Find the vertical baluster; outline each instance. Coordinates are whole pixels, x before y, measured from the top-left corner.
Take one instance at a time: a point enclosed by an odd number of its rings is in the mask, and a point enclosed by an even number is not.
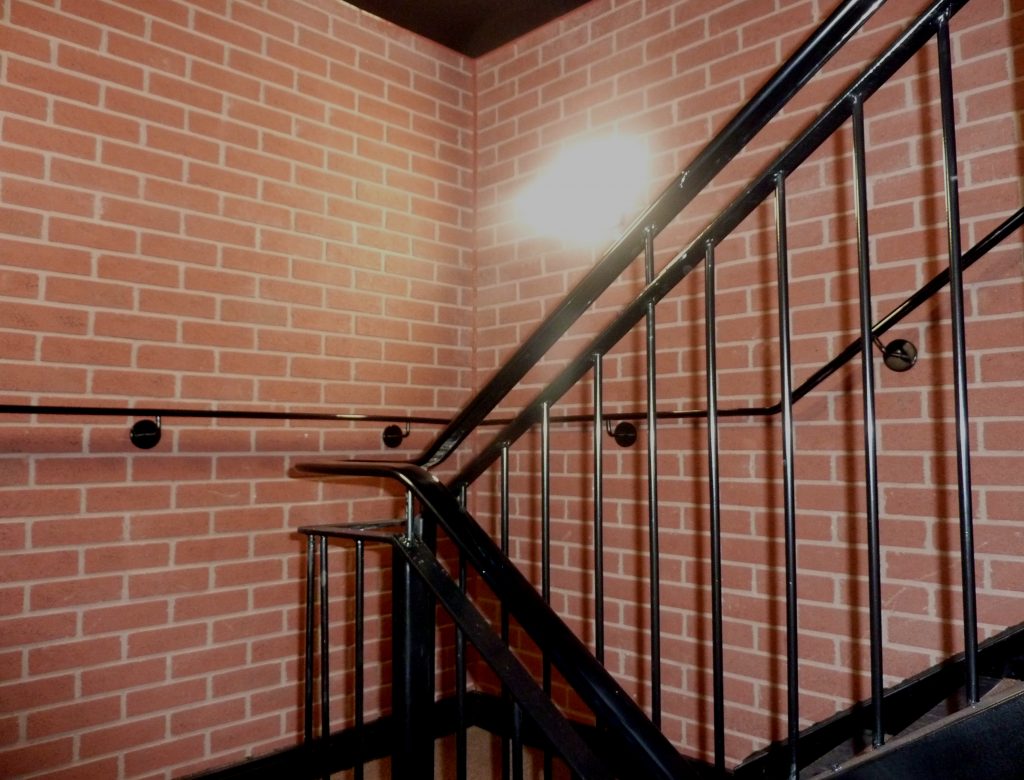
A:
[[[646,314],[647,431],[649,538],[650,604],[651,682],[651,698],[652,720],[657,727],[661,727],[661,644],[660,589],[659,521],[658,512],[656,345],[655,302],[647,303]],[[649,227],[645,232],[645,280],[649,285],[654,277],[654,231]]]
[[[521,709],[516,703],[513,707],[513,723],[512,725],[513,737],[512,741],[515,748],[512,754],[512,774],[513,780],[523,780],[524,776],[523,746],[522,735],[523,722]]]
[[[863,104],[858,97],[853,103],[853,128],[855,207],[857,226],[860,309],[861,351],[863,400],[869,585],[870,656],[873,721],[872,729],[874,747],[882,746],[884,740],[883,709],[883,667],[880,538],[877,456],[877,436],[872,336],[872,317],[870,274],[870,260]]]
[[[509,500],[510,458],[509,448],[507,444],[501,448],[500,469],[500,504],[499,508],[500,516],[500,548],[505,555],[510,557],[510,509]],[[502,604],[502,633],[503,639],[508,640],[509,621],[507,609]]]
[[[466,658],[466,645],[464,633],[457,627],[456,632],[456,695],[457,717],[456,740],[456,774],[457,780],[467,780],[467,758],[468,757],[466,703],[467,681]],[[460,590],[465,594],[467,583],[467,571],[464,556],[460,553],[458,563],[458,581]]]
[[[456,625],[456,706],[457,712],[456,741],[456,780],[466,780],[468,755],[466,704],[467,681],[466,644],[463,630]],[[465,593],[467,586],[467,570],[464,555],[460,552],[458,559],[458,583],[460,592]],[[463,484],[459,492],[459,503],[464,510],[467,506],[467,486]]]
[[[406,515],[405,519],[406,525],[406,534],[409,538],[413,538],[416,534],[415,522],[414,501],[412,491],[406,490]]]
[[[364,756],[362,755],[364,712],[365,620],[365,569],[364,540],[356,539],[355,597],[355,643],[354,680],[355,688],[354,707],[356,755],[355,759],[354,780],[363,780],[363,768]]]
[[[320,734],[322,746],[320,755],[325,778],[330,776],[327,767],[328,748],[330,737],[330,690],[329,635],[330,630],[329,611],[328,564],[328,542],[326,536],[320,535],[319,539],[320,569],[319,586],[320,608],[320,668],[321,690],[321,717]]]
[[[500,470],[500,548],[507,557],[510,553],[509,492],[509,448],[507,444],[501,448]],[[514,761],[513,754],[515,750],[521,753],[521,741],[514,738],[518,735],[515,723],[516,715],[514,711],[509,726],[512,737],[502,733],[502,777],[506,779],[510,777]],[[502,640],[508,645],[510,631],[508,611],[503,601],[500,616]],[[516,709],[507,691],[503,689],[503,696],[510,710]]]
[[[541,494],[542,556],[541,575],[542,585],[541,590],[544,601],[550,605],[551,598],[551,510],[550,435],[550,404],[545,401],[542,405],[541,444]],[[552,680],[550,660],[545,652],[543,659],[542,684],[544,693],[550,697]],[[553,757],[550,749],[546,748],[544,754],[544,779],[549,780],[553,775]]]
[[[957,452],[958,496],[960,527],[966,680],[967,699],[972,705],[978,701],[977,638],[977,622],[971,469],[967,384],[965,322],[956,140],[948,17],[948,10],[939,20],[937,39],[939,59],[939,73],[946,203],[950,268],[950,288]]]
[[[721,774],[725,769],[724,681],[722,610],[722,554],[721,549],[719,439],[716,315],[716,289],[714,244],[709,241],[706,246],[705,267],[705,303],[707,408],[711,555],[713,679],[713,719],[715,767]]]
[[[788,736],[789,742],[790,776],[794,779],[798,773],[797,743],[799,734],[799,675],[796,546],[794,444],[791,341],[790,330],[789,277],[785,177],[779,173],[776,177],[775,209],[776,213],[780,355],[781,397],[783,424],[784,515],[785,539],[787,666]]]
[[[603,557],[604,553],[603,532],[603,443],[604,429],[603,406],[603,359],[601,353],[595,353],[593,378],[594,432],[593,450],[594,458],[593,493],[594,507],[593,513],[594,563],[594,620],[595,652],[597,660],[604,664],[604,574]]]
[[[435,616],[436,603],[428,587],[399,550],[400,538],[392,550],[392,723],[394,734],[392,741],[392,772],[394,777],[428,778],[433,776],[434,762],[434,743],[432,731],[424,726],[431,722],[435,692]],[[406,528],[411,534],[410,539],[420,539],[423,528],[414,515],[414,503],[411,491],[407,491],[406,510]]]
[[[305,665],[304,674],[305,680],[304,703],[304,740],[308,752],[312,748],[313,732],[314,665],[315,587],[315,542],[313,534],[308,534],[307,540],[306,576],[305,655]]]

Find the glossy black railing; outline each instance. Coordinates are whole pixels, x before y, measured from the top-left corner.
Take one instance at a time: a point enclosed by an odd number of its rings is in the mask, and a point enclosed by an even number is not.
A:
[[[463,556],[473,557],[465,542],[473,540],[476,551],[487,548],[484,560],[473,560],[476,570],[543,651],[543,689],[550,690],[550,663],[554,663],[594,712],[597,719],[623,746],[635,753],[636,766],[646,766],[646,777],[676,777],[678,756],[660,735],[660,624],[656,420],[654,357],[656,349],[654,307],[661,295],[645,295],[637,302],[647,320],[648,393],[648,486],[651,622],[652,721],[648,721],[632,701],[610,710],[605,706],[624,697],[618,686],[550,609],[550,546],[548,436],[551,407],[577,378],[562,387],[558,383],[504,428],[496,440],[449,485],[460,493],[534,423],[542,428],[541,526],[542,530],[540,595],[524,578],[503,579],[495,574],[512,566],[498,547],[489,541],[473,520],[459,513],[458,522],[443,513],[425,512],[455,540]],[[681,175],[672,182],[497,373],[414,464],[371,467],[374,475],[390,476],[409,485],[409,466],[431,467],[440,463],[484,420],[542,356],[635,258],[637,245],[644,247],[647,290],[667,290],[664,271],[656,277],[653,264],[655,238],[746,145],[882,3],[849,1],[841,4]],[[334,478],[366,474],[367,463],[299,465],[295,475]],[[608,350],[613,341],[587,350],[586,363]],[[631,306],[617,322],[635,324]],[[537,625],[537,615],[545,615],[545,625]],[[545,761],[545,776],[550,776],[550,764]]]
[[[543,658],[539,685],[531,686],[518,672],[501,676],[504,694],[514,703],[502,752],[503,777],[521,777],[524,714],[546,731],[553,747],[583,777],[602,776],[590,747],[576,742],[548,700],[555,668],[590,709],[613,754],[644,777],[660,779],[725,772],[724,665],[722,649],[722,556],[718,425],[726,417],[779,416],[782,432],[787,660],[786,772],[794,777],[807,760],[800,752],[799,671],[793,405],[858,355],[862,362],[871,681],[872,742],[881,746],[885,736],[882,653],[880,549],[873,348],[882,336],[948,283],[951,301],[965,653],[963,664],[968,702],[978,700],[977,641],[962,272],[1024,223],[1022,208],[966,253],[960,242],[948,21],[968,0],[936,0],[688,245],[655,274],[654,240],[880,6],[883,0],[845,1],[719,134],[634,222],[498,372],[454,418],[132,408],[1,405],[0,413],[341,421],[444,426],[442,431],[416,459],[400,463],[353,461],[301,464],[291,472],[299,478],[334,480],[371,476],[395,479],[408,493],[408,526],[387,539],[395,551],[396,593],[395,636],[396,714],[406,777],[426,774],[424,738],[413,726],[433,696],[433,656],[429,660],[431,687],[413,674],[414,668],[426,674],[425,646],[433,647],[433,625],[416,622],[439,602],[456,622],[457,699],[466,696],[465,642],[470,640],[494,667],[515,666],[506,647],[513,617],[538,646]],[[872,324],[863,105],[916,52],[934,38],[937,44],[948,226],[949,266],[880,321]],[[710,504],[714,771],[682,758],[657,728],[661,720],[658,421],[707,418]],[[786,200],[786,178],[847,121],[853,128],[853,181],[858,250],[859,337],[799,385],[794,386],[791,349]],[[605,670],[603,538],[603,430],[614,421],[646,422],[650,645],[650,717]],[[719,408],[716,326],[715,249],[746,217],[771,198],[775,208],[780,401],[766,406]],[[551,426],[555,423],[585,423],[594,427],[594,655],[551,609]],[[702,263],[705,274],[707,409],[657,409],[656,304]],[[645,288],[520,412],[506,421],[488,418],[550,348],[640,254],[645,258]],[[541,551],[539,590],[509,561],[509,449],[530,429],[541,430]],[[603,356],[642,321],[646,321],[646,409],[613,415],[603,411]],[[466,490],[496,464],[500,464],[500,542],[490,539],[466,509]],[[444,486],[430,472],[483,424],[501,428]],[[498,629],[470,610],[465,593],[469,566],[501,601]],[[593,414],[553,415],[554,404],[589,374],[593,384]],[[455,577],[434,558],[431,528],[441,528],[459,552]],[[465,777],[465,737],[459,742],[458,777]],[[895,342],[885,352],[897,362],[904,357]],[[426,530],[414,529],[414,500]],[[322,732],[329,731],[329,718],[322,712]],[[311,535],[309,554],[311,579],[314,551]],[[313,681],[307,668],[307,697]]]
[[[615,725],[607,731],[606,760],[618,764],[628,760],[644,778],[702,777],[702,765],[683,758],[553,610],[548,603],[459,502],[455,495],[426,470],[416,465],[350,461],[299,464],[289,473],[301,479],[340,480],[352,477],[383,477],[397,480],[415,500],[425,527],[440,527],[493,592],[499,595],[507,609],[593,712],[597,723]],[[458,617],[458,599],[446,585],[443,594],[440,587],[428,582],[428,586],[483,654],[498,635],[481,624],[468,625]],[[416,631],[420,641],[416,646],[421,655],[426,647],[433,647],[432,640],[411,623],[434,612],[422,602],[404,613],[396,629],[396,653],[408,631]],[[418,542],[421,532],[408,530],[395,541],[396,549],[415,549],[408,563],[432,568],[428,546]],[[537,725],[538,710],[527,708],[533,695],[515,687],[510,679],[501,677],[511,693]],[[412,673],[395,660],[394,680],[422,680],[423,674]],[[402,709],[421,713],[426,705],[422,697]],[[497,672],[507,665],[507,660],[493,659]],[[424,776],[427,772],[422,765],[409,776]],[[434,570],[425,580],[446,576]],[[414,736],[405,741],[415,744]]]
[[[599,334],[463,468],[452,482],[453,486],[470,484],[497,461],[502,447],[514,442],[539,422],[543,403],[553,404],[593,369],[593,355],[606,353],[646,317],[648,304],[662,299],[702,263],[708,244],[718,245],[761,204],[774,194],[778,175],[786,176],[794,170],[851,118],[853,102],[865,100],[880,87],[931,38],[938,18],[950,7],[957,12],[968,0],[937,0],[825,110],[747,186],[743,193],[721,212],[683,251],[679,252],[635,298],[625,306],[619,316]],[[777,414],[782,408],[777,405],[735,411],[738,416],[754,413]],[[499,402],[481,392],[468,404],[492,407]],[[421,456],[420,463],[439,446],[436,442]],[[830,364],[821,370],[833,372],[840,366]],[[680,412],[678,416],[694,416],[689,412]],[[580,415],[581,421],[592,419]],[[440,438],[449,435],[446,429]]]
[[[857,31],[882,4],[884,0],[844,0],[694,159],[631,224],[595,265],[554,309],[415,462],[429,468],[444,460],[479,425],[484,422],[497,406],[568,329],[635,259],[648,236],[653,240],[744,148],[750,141]],[[531,418],[531,424],[539,422],[539,406]]]
[[[642,319],[653,301],[659,300],[695,267],[699,260],[772,193],[776,195],[780,273],[785,263],[784,178],[851,117],[859,127],[862,103],[872,94],[928,40],[936,36],[941,48],[948,48],[948,17],[964,4],[936,2],[786,150],[689,247],[674,258],[651,284],[627,307],[624,316],[607,327],[498,437],[461,471],[454,484],[471,483],[491,465],[496,447],[506,447],[532,425],[537,406],[551,404],[593,368],[593,355],[605,353]],[[716,415],[783,414],[784,443],[791,437],[792,421],[787,410],[794,403],[859,352],[869,352],[871,343],[934,293],[937,288],[952,279],[952,302],[956,363],[963,362],[962,270],[1020,224],[1019,211],[964,257],[959,251],[959,228],[950,227],[950,267],[894,311],[796,389],[789,389],[788,333],[781,332],[783,400],[771,406],[716,411]],[[968,451],[966,447],[966,388],[962,371],[957,371],[957,422],[960,471],[961,537],[968,689],[976,691],[976,678],[971,661],[976,639]],[[790,707],[788,734],[794,742],[798,728],[795,631],[795,562],[792,536],[791,473],[785,476],[787,547],[788,634]],[[869,496],[869,557],[872,639],[872,687],[875,700],[881,702],[880,600],[878,566],[877,497]],[[951,121],[943,123],[947,170],[955,172],[955,146]],[[955,226],[955,173],[947,174],[947,200],[951,226]],[[855,151],[857,187],[863,188],[863,145],[859,142]],[[861,205],[858,227],[865,263],[867,248],[866,213]],[[780,310],[783,327],[789,315],[784,283],[780,283]],[[940,71],[943,83],[949,84],[949,58],[940,51]],[[874,412],[869,408],[865,431],[873,449]],[[703,417],[707,410],[657,416]],[[876,744],[884,738],[876,716]],[[861,307],[870,306],[869,290],[864,291]],[[942,89],[944,105],[951,105],[947,87]],[[787,447],[784,463],[792,463],[792,454]],[[876,491],[877,478],[869,484],[869,491]],[[866,456],[870,462],[875,457],[872,450]],[[868,386],[865,398],[873,397]]]
[[[403,464],[332,463],[299,465],[296,476],[336,479],[373,473],[410,485],[428,479],[426,470],[442,462],[478,425],[501,424],[501,431],[470,458],[446,487],[460,496],[495,464],[500,463],[500,546],[490,541],[466,511],[426,506],[423,514],[439,524],[501,601],[501,635],[507,639],[509,615],[515,617],[542,650],[542,690],[549,692],[553,664],[623,748],[636,751],[644,777],[671,777],[672,751],[656,735],[661,716],[657,420],[707,418],[708,424],[711,556],[714,772],[725,772],[724,676],[722,646],[722,547],[718,497],[720,489],[718,423],[724,417],[781,416],[785,554],[787,774],[794,777],[807,762],[799,753],[799,667],[793,405],[859,354],[862,364],[867,505],[872,741],[878,747],[884,740],[879,516],[873,349],[882,336],[946,284],[950,285],[954,350],[966,685],[969,702],[977,701],[975,596],[963,320],[963,270],[1023,224],[1024,209],[1013,215],[966,254],[960,248],[948,23],[967,0],[936,0],[700,233],[656,274],[653,267],[654,241],[664,228],[877,7],[877,3],[845,3],[726,128],[633,224],[525,343],[415,461]],[[938,42],[949,239],[949,267],[880,321],[872,325],[863,103],[932,38]],[[860,337],[795,388],[791,350],[786,198],[787,177],[848,121],[853,127],[853,183],[857,231]],[[602,430],[615,420],[646,422],[650,644],[650,721],[631,702],[622,710],[608,706],[622,693],[600,666],[605,653],[602,517]],[[780,401],[767,406],[719,408],[716,358],[714,257],[716,247],[760,205],[772,198],[775,206]],[[594,426],[594,659],[550,609],[551,503],[550,427],[555,422],[581,422]],[[705,266],[707,409],[666,411],[657,409],[655,305],[703,262]],[[645,259],[645,288],[561,372],[511,419],[490,422],[487,417],[567,329],[640,253]],[[540,591],[518,574],[507,557],[509,538],[509,450],[528,430],[540,428]],[[642,321],[646,321],[646,407],[643,412],[608,414],[603,411],[603,356]],[[589,374],[593,378],[593,414],[553,415],[554,404]],[[914,363],[913,345],[898,340],[883,348],[887,365],[905,368]],[[503,776],[516,775],[515,735],[503,748]]]
[[[722,561],[719,505],[718,420],[722,417],[781,415],[783,404],[723,409],[718,408],[716,328],[707,328],[706,368],[708,408],[657,413],[658,421],[708,418],[709,496],[713,606],[712,612],[713,694],[716,704],[724,701],[721,604]],[[858,355],[862,356],[862,372],[872,373],[871,351],[881,338],[948,285],[950,273],[947,267],[873,325],[864,302],[871,299],[868,280],[861,281],[864,294],[861,301],[862,333],[839,353],[790,392],[794,405]],[[542,416],[542,475],[542,567],[541,597],[548,603],[550,596],[550,463],[544,454],[549,452],[551,424],[590,422],[597,433],[606,428],[602,394],[601,355],[595,355],[594,415]],[[362,729],[362,625],[363,545],[368,538],[394,544],[397,532],[382,536],[379,530],[356,527],[333,530],[332,534],[356,541],[355,730]],[[593,483],[594,505],[594,643],[596,660],[604,662],[603,484],[600,471],[595,471]],[[1024,207],[1011,215],[963,255],[963,269],[967,270],[1024,225]],[[502,777],[523,777],[522,710],[515,704],[509,733],[503,733]],[[509,481],[509,447],[503,448],[500,460],[499,552],[507,556],[510,542]],[[877,557],[877,483],[869,469],[865,485],[868,492],[869,555]],[[714,244],[707,245],[705,259],[705,302],[707,321],[715,322],[715,279]],[[721,706],[713,707],[716,771],[724,772],[724,713]],[[872,637],[878,637],[879,604],[877,562],[869,562]],[[464,637],[458,633],[456,668],[457,699],[461,702],[466,693]],[[893,732],[893,717],[887,714],[884,728],[882,707],[872,707],[871,738],[878,745],[886,731]],[[882,697],[880,643],[872,639],[872,701]],[[463,730],[456,730],[458,777],[465,777],[466,756]],[[817,735],[804,755],[806,760],[816,759],[827,740]],[[499,634],[505,643],[509,638],[509,610],[503,603]],[[649,420],[645,412],[606,415],[613,420]],[[595,463],[603,462],[603,435],[593,436]],[[873,379],[865,379],[864,406],[873,405]],[[865,451],[876,447],[868,425],[865,429]],[[546,664],[542,688],[550,691],[550,664]],[[339,475],[337,464],[324,465],[323,474]],[[466,567],[461,561],[458,574],[461,587],[465,587]],[[867,231],[866,219],[858,215],[859,230]],[[312,679],[307,677],[307,696],[312,697]],[[307,735],[312,731],[311,715],[307,715]],[[312,641],[313,629],[309,623],[306,640]],[[319,547],[310,550],[309,567]],[[855,165],[860,166],[861,152],[855,152]],[[322,626],[329,623],[325,612],[320,617]],[[329,722],[326,703],[320,713]],[[465,715],[461,710],[457,722],[465,724]],[[859,254],[866,262],[865,242]],[[864,419],[874,419],[873,411],[867,411]],[[855,148],[863,146],[854,133]],[[323,679],[330,675],[326,668],[320,671]],[[360,471],[366,464],[351,464]],[[489,424],[509,424],[499,420]],[[327,599],[321,594],[322,608]]]

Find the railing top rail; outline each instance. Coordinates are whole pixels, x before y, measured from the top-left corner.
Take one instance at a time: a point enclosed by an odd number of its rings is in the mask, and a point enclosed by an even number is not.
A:
[[[684,249],[676,255],[618,316],[599,334],[487,445],[459,473],[451,483],[456,486],[470,484],[499,458],[502,449],[516,440],[540,420],[541,409],[556,402],[591,369],[594,354],[605,354],[642,320],[649,304],[658,302],[702,262],[707,244],[716,245],[732,232],[760,204],[775,191],[777,177],[789,174],[850,118],[854,102],[868,98],[915,53],[934,32],[937,21],[960,10],[968,0],[936,0],[827,108],[785,149]]]
[[[473,398],[414,462],[429,468],[442,462],[497,406],[560,337],[621,274],[637,256],[647,233],[659,234],[788,102],[855,33],[885,0],[844,0],[697,156],[686,170],[674,178],[651,205],[635,219],[622,235]]]

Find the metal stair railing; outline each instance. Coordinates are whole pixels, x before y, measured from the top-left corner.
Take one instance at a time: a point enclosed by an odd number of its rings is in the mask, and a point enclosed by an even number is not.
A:
[[[761,204],[774,197],[778,284],[781,402],[765,411],[783,416],[786,573],[788,773],[794,777],[799,770],[799,693],[796,597],[796,549],[792,406],[809,385],[793,389],[789,326],[786,177],[848,121],[853,121],[856,209],[859,255],[861,337],[821,370],[830,373],[859,352],[865,365],[865,449],[870,474],[874,473],[872,346],[885,322],[871,325],[864,162],[863,103],[933,37],[938,44],[946,183],[956,392],[967,688],[970,702],[976,700],[977,629],[975,619],[965,372],[963,368],[963,274],[965,256],[960,247],[948,23],[968,0],[936,0],[877,58],[685,248],[655,275],[652,261],[655,238],[881,4],[844,2],[722,132],[632,225],[534,333],[418,458],[404,463],[341,461],[301,464],[293,469],[293,476],[335,480],[358,476],[386,477],[398,481],[419,500],[425,518],[439,524],[544,654],[544,687],[549,688],[551,663],[588,705],[616,743],[636,756],[645,777],[681,777],[678,754],[660,733],[657,547],[658,529],[654,386],[654,306],[701,264],[705,264],[707,338],[708,450],[712,498],[717,492],[717,422],[722,415],[743,410],[718,410],[714,329],[714,248]],[[652,712],[649,720],[550,607],[550,503],[549,434],[552,406],[589,373],[594,373],[594,427],[599,433],[603,421],[600,377],[603,356],[645,318],[647,322],[648,470],[651,580]],[[507,539],[509,447],[536,425],[541,429],[542,584],[539,593],[455,498],[499,461],[502,469],[502,538]],[[557,340],[639,254],[646,258],[645,288],[444,486],[430,472],[478,427]],[[869,567],[873,742],[883,742],[882,688],[878,532],[877,479],[868,478]],[[724,743],[720,524],[714,499],[711,503],[714,670],[715,770],[724,772]],[[1020,226],[1020,211],[989,237],[995,240]],[[600,530],[600,473],[594,476],[596,539]],[[595,435],[595,462],[601,463],[600,435]],[[971,251],[979,256],[988,250],[988,238]],[[597,599],[601,598],[600,572],[595,573]],[[597,657],[603,652],[599,635]]]
[[[683,172],[667,187],[499,371],[412,464],[301,464],[291,471],[296,476],[331,478],[372,474],[405,482],[407,490],[434,479],[424,470],[413,479],[412,466],[428,468],[438,465],[483,421],[543,355],[635,258],[638,237],[648,245],[703,189],[789,101],[882,4],[882,0],[845,0],[812,34]],[[485,533],[461,507],[454,513],[425,513],[444,526],[464,554],[487,552],[483,560],[475,560],[477,569],[514,616],[545,651],[545,690],[549,687],[548,663],[553,661],[567,680],[586,691],[585,698],[599,720],[615,733],[624,747],[632,748],[651,778],[679,776],[680,755],[610,676]],[[438,493],[435,479],[430,492]]]
[[[636,258],[645,241],[652,240],[690,204],[693,200],[789,102],[797,93],[866,22],[883,4],[884,0],[844,0],[822,23],[694,159],[633,222],[526,340],[414,462],[430,469],[444,461],[471,432],[476,429],[540,359]]]
[[[506,687],[518,705],[576,775],[597,780],[612,780],[613,775],[570,721],[558,709],[464,591],[464,582],[457,582],[445,568],[422,536],[422,519],[409,515],[404,523],[397,521],[365,525],[328,525],[300,527],[299,532],[307,536],[306,587],[306,641],[304,742],[311,771],[327,779],[332,773],[330,742],[330,629],[328,579],[328,540],[353,541],[355,550],[354,724],[351,732],[355,742],[354,775],[362,779],[366,730],[363,701],[365,644],[365,549],[367,545],[390,546],[393,572],[392,601],[394,652],[392,664],[403,672],[392,680],[393,719],[399,722],[392,753],[392,774],[397,777],[422,776],[422,765],[433,766],[434,661],[431,638],[423,634],[434,632],[434,620],[424,620],[419,613],[432,612],[435,602],[442,607]],[[314,738],[314,634],[319,629],[320,740]],[[319,610],[313,605],[319,590]],[[313,561],[317,556],[320,564],[318,573]],[[462,758],[460,776],[464,776],[465,766]]]
[[[798,769],[799,722],[795,520],[792,404],[835,369],[835,363],[861,351],[864,366],[870,366],[874,329],[870,319],[870,290],[867,286],[867,221],[864,180],[863,104],[919,50],[934,38],[938,50],[950,267],[906,303],[914,308],[948,281],[951,293],[955,376],[959,506],[961,522],[961,561],[966,678],[969,702],[977,702],[977,626],[975,598],[964,340],[963,272],[966,258],[960,247],[955,146],[949,52],[949,20],[968,0],[936,0],[877,58],[684,249],[673,258],[622,311],[450,481],[456,490],[471,484],[504,455],[510,445],[535,426],[547,426],[552,405],[589,373],[599,374],[601,358],[645,318],[650,322],[652,308],[702,263],[706,263],[708,305],[714,305],[714,248],[760,205],[774,196],[779,280],[781,402],[765,413],[782,413],[785,511],[787,643],[787,727],[793,773]],[[800,387],[800,397],[791,385],[792,361],[789,352],[785,184],[787,176],[851,119],[854,125],[862,335],[853,346]],[[868,478],[869,571],[872,698],[874,708],[873,741],[877,746],[884,742],[881,649],[881,609],[877,495],[877,478]],[[721,656],[715,650],[715,700],[716,764],[723,767],[719,734],[723,732]],[[1017,212],[968,254],[977,257],[1020,225],[1021,212]],[[717,648],[721,631],[721,573],[713,573],[713,631]],[[717,390],[714,365],[708,365],[709,431],[717,431]],[[868,473],[873,474],[874,410],[865,408]],[[712,570],[720,569],[717,505],[712,501]],[[656,617],[652,617],[652,687],[658,687]],[[711,491],[716,492],[717,454],[713,435],[709,444]],[[650,561],[654,572],[658,553],[656,519],[652,514]],[[865,404],[873,404],[873,381],[864,374]],[[652,576],[651,611],[659,611],[656,579]],[[707,353],[715,355],[714,329],[709,323]],[[647,355],[649,396],[654,352],[649,346]],[[648,482],[656,483],[657,475],[651,463],[648,468]],[[648,406],[649,429],[657,415]],[[715,321],[712,309],[705,315],[708,323]]]
[[[608,735],[615,748],[625,751],[644,778],[701,777],[699,765],[685,760],[537,592],[534,587],[465,509],[450,490],[425,469],[414,464],[397,464],[351,461],[296,464],[290,472],[292,477],[325,480],[342,480],[353,477],[383,477],[397,480],[418,503],[423,519],[439,525],[493,591],[500,596],[512,614],[593,711],[599,723],[613,725]]]

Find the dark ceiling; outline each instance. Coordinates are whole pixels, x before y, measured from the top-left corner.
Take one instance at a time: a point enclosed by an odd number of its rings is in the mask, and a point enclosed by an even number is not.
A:
[[[476,57],[518,37],[584,4],[588,0],[349,0],[353,5],[466,55]]]

